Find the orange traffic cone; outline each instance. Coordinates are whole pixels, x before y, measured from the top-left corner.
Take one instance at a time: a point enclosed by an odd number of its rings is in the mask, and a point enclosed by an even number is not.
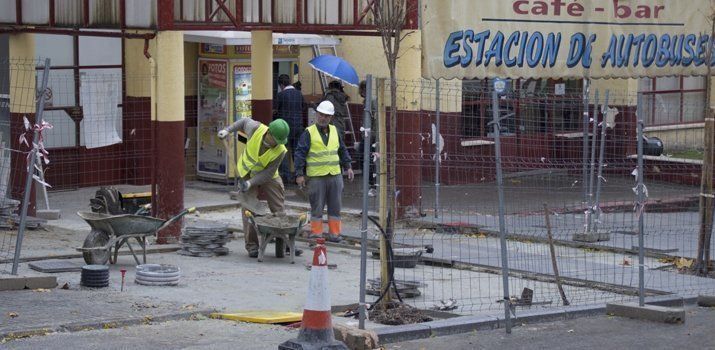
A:
[[[328,274],[327,253],[325,245],[325,239],[318,237],[314,253],[306,302],[303,315],[301,329],[297,338],[285,342],[279,345],[279,350],[348,350],[347,346],[342,342],[335,340],[332,324],[330,296],[328,286]]]

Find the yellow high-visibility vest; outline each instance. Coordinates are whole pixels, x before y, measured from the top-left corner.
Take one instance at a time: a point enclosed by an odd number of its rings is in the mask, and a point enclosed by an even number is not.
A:
[[[239,174],[242,178],[250,177],[263,170],[273,161],[280,157],[284,153],[288,151],[284,145],[279,145],[269,149],[261,155],[259,154],[263,137],[269,129],[266,125],[261,124],[249,139],[243,152],[237,163],[237,167]],[[274,178],[280,177],[277,169],[276,171],[273,177]]]
[[[337,129],[334,125],[329,125],[329,133],[328,144],[325,145],[316,125],[314,124],[306,129],[310,133],[311,142],[306,161],[306,170],[307,176],[312,177],[341,174],[340,161],[338,152],[339,148],[339,138]]]

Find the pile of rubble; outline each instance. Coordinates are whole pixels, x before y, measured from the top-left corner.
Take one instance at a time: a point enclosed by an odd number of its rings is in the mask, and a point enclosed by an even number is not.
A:
[[[184,229],[180,239],[180,249],[177,254],[190,256],[205,257],[219,256],[228,254],[229,250],[224,246],[229,240],[231,236],[227,226],[218,226],[214,224],[206,223],[199,223],[188,226]]]

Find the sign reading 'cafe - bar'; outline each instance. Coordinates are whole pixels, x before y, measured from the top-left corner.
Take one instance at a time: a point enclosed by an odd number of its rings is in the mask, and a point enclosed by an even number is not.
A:
[[[453,0],[425,2],[422,19],[424,59],[423,76],[427,78],[475,78],[496,77],[551,78],[632,78],[646,76],[705,75],[711,27],[707,17],[711,10],[710,0],[508,0]]]

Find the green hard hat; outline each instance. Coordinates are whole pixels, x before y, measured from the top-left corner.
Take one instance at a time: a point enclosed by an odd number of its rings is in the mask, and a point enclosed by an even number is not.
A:
[[[285,120],[281,119],[277,119],[269,124],[269,131],[277,143],[284,145],[287,143],[289,134],[290,132],[290,128],[288,124]]]

